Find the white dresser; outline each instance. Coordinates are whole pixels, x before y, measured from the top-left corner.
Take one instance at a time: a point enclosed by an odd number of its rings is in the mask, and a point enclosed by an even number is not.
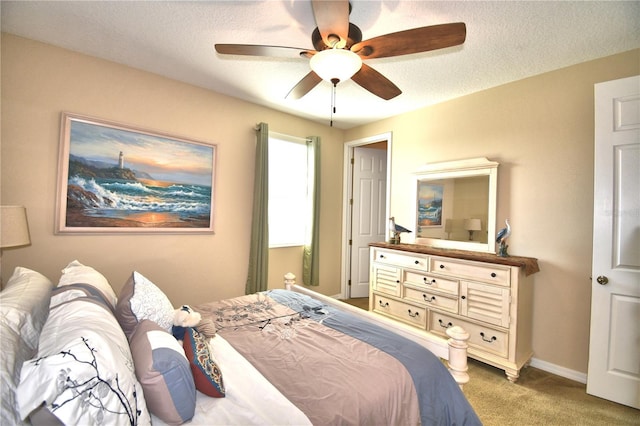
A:
[[[504,258],[488,253],[433,248],[420,245],[375,243],[370,245],[370,311],[404,322],[446,338],[445,329],[452,326],[461,326],[470,334],[468,355],[473,358],[505,370],[508,380],[515,381],[519,376],[519,371],[532,357],[531,333],[532,321],[532,280],[530,275],[538,271],[537,259],[513,256]]]

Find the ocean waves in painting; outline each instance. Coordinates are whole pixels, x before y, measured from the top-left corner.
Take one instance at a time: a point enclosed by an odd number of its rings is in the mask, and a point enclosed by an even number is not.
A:
[[[83,208],[84,216],[122,218],[143,213],[169,213],[183,219],[197,217],[209,217],[211,209],[211,187],[199,185],[140,180],[136,181],[108,178],[89,178],[74,176],[68,179],[69,195]]]

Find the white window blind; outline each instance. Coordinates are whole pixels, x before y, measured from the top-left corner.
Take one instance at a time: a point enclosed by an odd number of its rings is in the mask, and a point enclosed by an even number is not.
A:
[[[307,217],[308,180],[307,165],[307,149],[306,140],[276,133],[270,132],[269,139],[269,247],[304,246]]]

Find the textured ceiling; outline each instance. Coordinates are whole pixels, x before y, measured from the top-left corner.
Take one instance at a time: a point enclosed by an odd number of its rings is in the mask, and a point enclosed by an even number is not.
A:
[[[44,42],[127,65],[327,124],[330,116],[331,84],[324,81],[300,100],[286,100],[285,95],[309,70],[307,59],[260,58],[218,55],[213,48],[214,43],[260,44],[312,48],[310,35],[315,26],[311,5],[309,1],[90,1],[3,1],[0,6],[2,31]],[[367,60],[367,64],[384,74],[404,92],[390,101],[381,100],[351,81],[341,82],[337,88],[334,127],[349,128],[545,72],[640,47],[640,2],[524,1],[353,1],[350,21],[360,27],[364,39],[411,28],[453,22],[466,22],[467,38],[463,45],[431,52],[391,58]]]

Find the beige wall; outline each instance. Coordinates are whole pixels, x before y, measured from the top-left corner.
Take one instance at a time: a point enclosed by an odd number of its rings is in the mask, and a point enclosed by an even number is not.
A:
[[[502,226],[508,218],[513,228],[509,249],[511,254],[538,258],[541,271],[534,276],[534,309],[533,342],[535,358],[579,372],[587,372],[590,312],[592,239],[594,139],[593,87],[594,83],[640,74],[640,50],[629,52],[563,69],[512,83],[348,131],[345,140],[353,140],[389,131],[393,132],[392,158],[391,211],[398,223],[412,224],[412,178],[408,171],[415,170],[423,163],[477,157],[486,157],[499,163],[497,223]]]
[[[340,230],[334,223],[340,223],[341,183],[343,131],[148,73],[7,34],[2,34],[1,93],[1,204],[21,204],[27,207],[32,244],[25,248],[7,249],[2,252],[2,278],[5,283],[16,265],[34,268],[57,282],[62,268],[74,258],[101,271],[118,292],[132,270],[138,270],[162,288],[176,306],[244,294],[249,248],[256,122],[269,122],[270,130],[298,136],[317,135],[322,138],[322,197],[320,259],[324,267],[320,279],[320,291],[329,295],[340,291]],[[64,110],[217,144],[218,150],[215,195],[215,235],[53,235],[54,223],[60,114]],[[299,249],[278,249],[271,258],[271,287],[281,287],[283,270],[300,274],[302,257]]]
[[[512,254],[539,258],[541,270],[535,277],[533,344],[535,358],[576,371],[587,372],[593,196],[593,83],[640,74],[640,50],[636,50],[530,78],[345,132],[158,76],[17,37],[2,34],[1,71],[1,204],[24,204],[28,210],[32,246],[2,251],[2,277],[5,282],[16,265],[31,267],[57,281],[61,267],[75,258],[102,271],[117,291],[135,268],[162,287],[175,305],[243,294],[246,277],[253,180],[254,124],[268,121],[271,130],[299,136],[314,135],[322,136],[321,293],[335,294],[340,292],[341,219],[343,142],[393,131],[391,211],[399,223],[411,223],[411,174],[422,163],[484,156],[499,162],[498,221],[509,218],[514,228],[509,247]],[[215,235],[62,236],[53,234],[60,111],[76,112],[218,144]],[[301,276],[301,249],[272,249],[270,256],[270,287],[279,287],[283,272],[291,270]]]

